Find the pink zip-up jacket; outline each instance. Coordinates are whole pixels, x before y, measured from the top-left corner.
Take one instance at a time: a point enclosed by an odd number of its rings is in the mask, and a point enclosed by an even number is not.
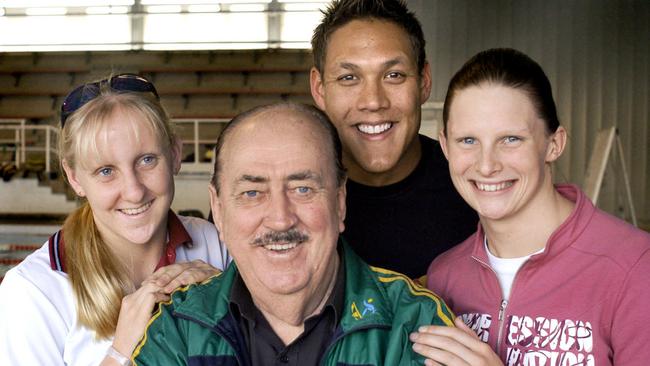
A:
[[[466,323],[497,352],[506,365],[550,366],[557,365],[650,365],[650,235],[596,208],[578,187],[571,185],[559,185],[555,188],[565,197],[575,203],[575,208],[565,222],[556,229],[549,239],[543,252],[530,257],[516,273],[508,301],[502,298],[500,286],[495,272],[491,269],[483,241],[484,233],[481,227],[464,242],[436,258],[429,267],[427,279],[429,288],[443,298],[456,314],[461,315]]]

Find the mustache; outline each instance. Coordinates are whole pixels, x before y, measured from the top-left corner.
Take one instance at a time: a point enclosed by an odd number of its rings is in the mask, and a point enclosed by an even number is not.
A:
[[[258,236],[253,240],[251,244],[258,246],[262,246],[271,244],[282,243],[291,243],[300,244],[306,241],[310,238],[308,234],[302,232],[296,229],[290,229],[286,231],[270,231],[265,233]]]

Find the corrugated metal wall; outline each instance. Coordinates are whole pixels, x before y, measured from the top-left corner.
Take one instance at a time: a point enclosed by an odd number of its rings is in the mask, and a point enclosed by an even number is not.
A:
[[[650,220],[650,111],[648,106],[650,97],[650,1],[644,0],[511,0],[409,0],[409,7],[415,11],[423,25],[427,42],[427,55],[432,67],[434,83],[431,101],[443,101],[449,78],[464,62],[478,51],[493,47],[513,47],[526,53],[541,64],[551,81],[561,123],[569,130],[570,139],[568,147],[556,170],[556,180],[582,184],[597,132],[604,127],[618,126],[631,183],[637,217],[648,226]],[[601,193],[599,206],[619,216],[624,216],[624,187],[620,172],[615,166],[609,166]]]

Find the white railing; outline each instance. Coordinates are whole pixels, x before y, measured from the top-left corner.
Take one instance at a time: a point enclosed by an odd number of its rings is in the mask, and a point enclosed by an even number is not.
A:
[[[15,163],[17,166],[20,164],[21,158],[19,151],[17,147],[21,145],[21,141],[24,140],[21,136],[22,127],[25,123],[25,119],[0,119],[0,130],[7,130],[14,129],[14,139],[7,139],[5,135],[4,138],[0,138],[0,149],[4,152],[8,151],[10,152],[14,152]]]
[[[1,150],[14,152],[14,162],[17,168],[20,168],[26,164],[26,157],[28,152],[36,152],[43,153],[45,162],[45,172],[48,173],[52,171],[52,159],[56,154],[56,142],[59,134],[57,129],[49,125],[34,125],[26,124],[26,119],[0,119],[0,130],[14,130],[14,139],[0,139]],[[27,145],[26,131],[45,131],[45,137],[44,145],[40,147],[40,141],[36,140],[36,145]]]
[[[59,137],[59,133],[58,129],[50,125],[35,125],[27,124],[25,119],[0,119],[0,131],[5,130],[14,131],[12,138],[2,138],[0,135],[0,151],[4,151],[15,152],[13,161],[19,169],[26,164],[26,157],[28,152],[39,152],[43,154],[45,162],[45,172],[49,173],[53,171],[51,162],[57,157],[56,146]],[[217,125],[226,123],[229,119],[174,119],[173,122],[183,129],[186,125],[190,125],[192,130],[191,138],[187,138],[183,139],[183,146],[190,145],[193,152],[194,157],[193,161],[183,163],[183,172],[211,172],[214,161],[212,157],[210,162],[205,162],[200,153],[205,150],[205,146],[213,146],[215,142],[217,133],[210,133],[211,138],[201,138],[201,127],[205,125],[214,125],[214,129],[219,127]],[[39,139],[33,141],[34,145],[28,145],[27,137],[27,131],[34,131],[37,130],[45,130],[45,138],[44,142]]]
[[[205,156],[201,156],[201,152],[205,150],[207,146],[214,147],[217,137],[220,132],[207,134],[210,138],[200,138],[206,135],[201,133],[202,127],[204,132],[206,128],[213,128],[218,129],[219,125],[223,125],[229,121],[229,119],[172,119],[177,126],[185,131],[186,126],[191,126],[192,132],[192,138],[183,138],[183,147],[188,145],[192,148],[193,161],[184,161],[182,172],[208,172],[212,172],[214,161],[214,157],[210,155],[210,161],[205,161]],[[187,135],[185,132],[183,135]]]

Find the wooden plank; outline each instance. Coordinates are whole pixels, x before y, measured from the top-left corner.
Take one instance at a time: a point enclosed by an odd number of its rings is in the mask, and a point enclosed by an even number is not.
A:
[[[617,149],[622,172],[623,174],[624,184],[629,212],[632,220],[633,225],[638,227],[638,222],[637,222],[635,209],[632,197],[631,187],[624,157],[624,152],[620,138],[617,134],[616,139]]]
[[[583,187],[586,194],[596,206],[603,179],[608,160],[611,153],[612,146],[616,132],[615,126],[602,130],[597,134],[596,141],[588,164]]]

